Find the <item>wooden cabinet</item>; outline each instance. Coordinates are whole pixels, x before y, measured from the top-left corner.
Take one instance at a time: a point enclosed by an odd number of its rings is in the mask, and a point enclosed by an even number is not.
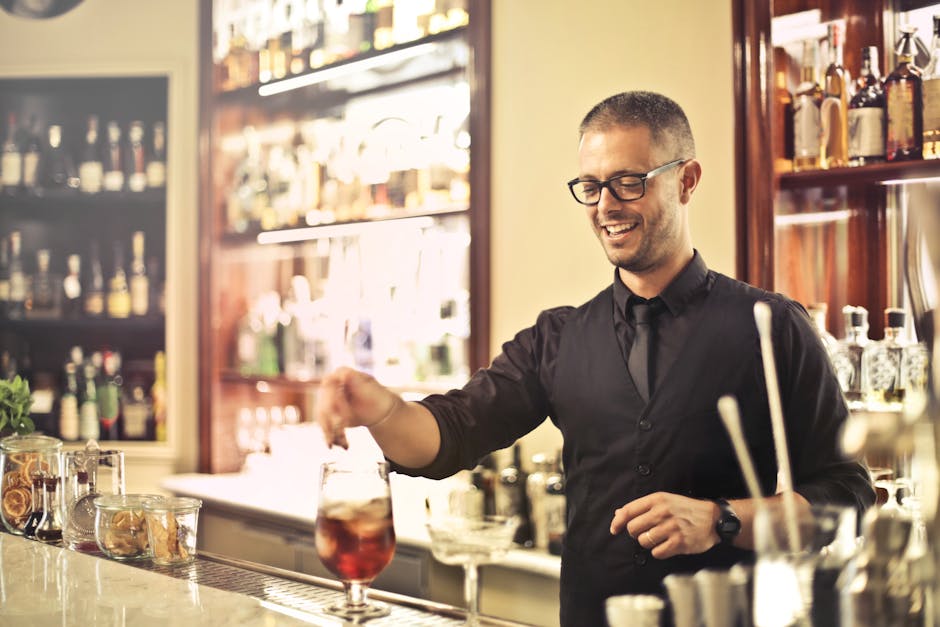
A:
[[[151,150],[155,127],[165,128],[168,114],[168,76],[149,75],[22,78],[0,78],[0,113],[4,121],[5,150],[17,152],[9,163],[4,156],[5,178],[21,176],[18,184],[5,179],[0,200],[0,237],[9,239],[15,231],[21,244],[21,265],[27,297],[16,313],[4,300],[0,309],[0,347],[4,354],[4,373],[9,368],[29,378],[34,395],[33,415],[39,430],[66,440],[77,439],[59,430],[60,396],[65,385],[64,364],[72,359],[72,346],[82,347],[86,361],[95,352],[114,351],[120,354],[124,388],[115,432],[123,439],[124,410],[132,382],[144,392],[140,403],[148,403],[153,384],[155,355],[166,350],[166,319],[162,303],[162,285],[166,267],[167,201],[165,178],[156,174],[165,170],[165,152],[155,160]],[[132,151],[128,136],[133,122],[142,133],[137,162],[121,161],[102,190],[90,192],[85,185],[92,178],[80,169],[90,115],[99,120],[98,151],[107,145],[106,127],[113,124],[120,134],[120,148],[127,158]],[[124,305],[131,303],[130,285],[145,286],[132,280],[132,241],[136,232],[142,234],[142,259],[150,289],[143,287],[143,298],[135,312],[118,306],[109,312],[106,295],[118,271],[124,276]],[[93,251],[97,252],[105,297],[97,314],[86,306],[93,281]],[[151,424],[145,437],[135,431],[135,438],[150,441],[130,446],[160,454],[168,445],[153,442],[158,438]],[[67,184],[51,174],[58,171],[54,152],[72,163]],[[78,282],[63,283],[68,273],[67,259],[74,255],[80,259]],[[39,271],[39,251],[48,251],[48,275]],[[65,299],[71,293],[77,310],[69,311]],[[154,163],[150,179],[145,174],[146,162]],[[41,290],[51,294],[39,300]],[[29,171],[36,167],[35,181]],[[78,379],[84,374],[79,364]]]
[[[734,8],[737,127],[736,141],[737,245],[737,275],[750,283],[784,293],[805,304],[828,302],[827,329],[839,338],[844,332],[841,310],[844,305],[860,305],[868,308],[872,338],[882,338],[885,307],[908,307],[919,317],[925,306],[912,297],[905,274],[910,268],[907,250],[918,245],[907,234],[910,189],[921,179],[940,177],[940,160],[919,160],[799,172],[787,171],[783,125],[787,114],[782,110],[775,78],[782,74],[791,93],[797,86],[801,61],[783,41],[825,36],[825,23],[839,20],[845,23],[845,66],[853,77],[858,76],[862,46],[878,46],[883,77],[896,66],[895,46],[899,24],[918,24],[918,34],[928,47],[932,33],[931,14],[940,12],[940,4],[913,0],[779,0],[772,2],[736,0]]]
[[[401,392],[427,393],[450,388],[488,361],[489,221],[489,0],[423,2],[233,2],[205,0],[202,4],[202,152],[200,230],[200,470],[210,472],[237,470],[246,452],[266,448],[264,430],[282,420],[309,419],[319,377],[342,364],[364,369]]]

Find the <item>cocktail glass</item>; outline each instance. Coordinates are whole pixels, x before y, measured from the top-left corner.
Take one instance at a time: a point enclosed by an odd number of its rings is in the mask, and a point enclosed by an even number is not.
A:
[[[367,600],[367,591],[373,580],[390,562],[394,554],[396,541],[392,515],[391,497],[387,462],[371,462],[364,465],[349,465],[338,462],[329,462],[322,465],[315,536],[316,549],[323,564],[342,581],[345,591],[345,599],[324,608],[325,613],[355,622],[387,615],[390,611],[387,605]]]
[[[479,578],[478,567],[482,564],[499,562],[513,545],[513,538],[519,521],[517,517],[457,515],[432,515],[427,524],[431,542],[432,553],[437,560],[447,565],[461,565],[464,569],[464,594],[467,607],[466,626],[479,626]]]

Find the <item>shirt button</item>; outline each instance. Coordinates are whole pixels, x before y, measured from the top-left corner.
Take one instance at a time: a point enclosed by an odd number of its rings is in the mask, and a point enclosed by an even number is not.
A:
[[[646,419],[639,420],[638,426],[641,431],[651,431],[652,425],[650,421]]]
[[[651,469],[649,465],[645,464],[640,464],[636,467],[636,471],[642,476],[649,476],[651,473]]]
[[[642,566],[647,563],[647,554],[639,552],[634,554],[634,561],[636,565]]]

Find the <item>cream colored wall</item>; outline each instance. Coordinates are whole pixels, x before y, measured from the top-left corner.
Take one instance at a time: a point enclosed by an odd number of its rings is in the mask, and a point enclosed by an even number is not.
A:
[[[168,409],[174,427],[169,434],[173,447],[127,447],[129,491],[153,490],[162,475],[174,472],[195,470],[197,457],[197,271],[197,230],[198,38],[198,3],[194,0],[87,0],[63,16],[45,20],[29,20],[0,12],[0,76],[43,77],[109,75],[169,75],[168,151],[167,326]]]
[[[690,119],[704,176],[693,203],[691,219],[693,240],[712,269],[734,274],[733,97],[731,3],[690,0],[660,0],[653,2],[542,0],[493,0],[493,168],[491,201],[492,299],[492,354],[519,329],[532,324],[541,308],[566,304],[580,304],[605,286],[612,279],[612,269],[580,210],[563,184],[577,173],[577,125],[591,106],[607,96],[624,90],[641,89],[664,92],[682,105]],[[524,440],[524,453],[555,450],[561,443],[557,430],[548,423]]]

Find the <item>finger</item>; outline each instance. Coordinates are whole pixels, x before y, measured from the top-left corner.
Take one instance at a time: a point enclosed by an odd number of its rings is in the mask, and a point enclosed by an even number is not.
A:
[[[680,544],[678,540],[675,536],[669,536],[651,548],[651,556],[657,559],[664,559],[675,556],[680,554],[679,548]]]
[[[641,547],[648,549],[652,549],[663,542],[663,538],[661,532],[657,533],[656,528],[649,529],[639,534],[637,540]]]
[[[665,522],[667,518],[662,512],[654,510],[649,510],[635,517],[629,521],[626,527],[629,534],[633,537],[638,537],[646,531],[655,527]]]
[[[649,510],[652,504],[651,495],[648,495],[632,501],[617,509],[611,522],[610,533],[615,534],[620,533],[631,520]]]

